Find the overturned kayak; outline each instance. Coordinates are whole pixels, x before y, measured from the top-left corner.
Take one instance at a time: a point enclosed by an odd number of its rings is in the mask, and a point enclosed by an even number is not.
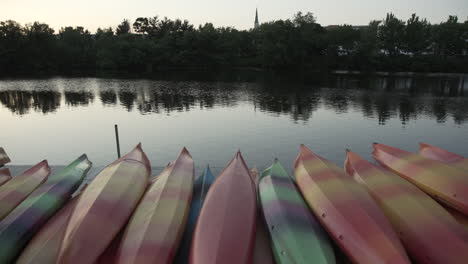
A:
[[[12,177],[9,169],[7,168],[0,168],[0,186],[1,186],[7,182],[12,179]]]
[[[24,264],[47,263],[55,263],[56,259],[58,255],[68,219],[76,205],[79,196],[75,196],[48,221],[33,238],[28,244],[19,257],[16,262],[16,264]]]
[[[108,246],[123,227],[136,207],[147,186],[150,173],[150,164],[140,144],[129,153],[103,169],[86,188],[81,195],[71,215],[67,225],[58,258],[57,263],[91,263],[95,262]]]
[[[425,158],[423,156],[385,145],[374,143],[373,157],[383,166],[395,172],[402,177],[414,184],[437,200],[467,215],[468,215],[468,172],[463,171],[450,166],[442,162]]]
[[[44,160],[22,173],[22,174],[15,177],[0,187],[0,221],[4,218],[17,206],[33,192],[37,188],[44,182],[46,181],[50,173],[50,169],[46,160]]]
[[[440,205],[425,193],[409,182],[363,159],[355,153],[348,151],[345,166],[346,172],[358,182],[362,184],[376,201],[390,221],[399,235],[401,240],[411,257],[420,264],[426,262],[443,264],[448,263],[465,263],[468,259],[468,235],[459,223]],[[434,243],[434,241],[441,241],[442,238],[447,243]]]
[[[181,239],[188,216],[190,203],[192,196],[194,172],[194,163],[188,151],[184,148],[168,173],[159,176],[156,182],[147,191],[136,209],[127,226],[117,253],[117,259],[116,263],[172,263]]]
[[[271,237],[273,250],[277,264],[292,263],[317,263],[330,264],[335,263],[335,258],[331,242],[326,233],[308,207],[296,188],[292,180],[277,160],[273,165],[262,173],[259,185],[259,195],[265,220]]]
[[[426,158],[440,161],[451,165],[455,167],[463,170],[468,171],[468,158],[448,151],[425,143],[420,143],[419,154]]]
[[[239,151],[234,158],[215,180],[208,193],[198,219],[193,238],[190,256],[190,264],[214,264],[218,263],[229,264],[239,264],[252,263],[255,241],[257,213],[255,185],[253,183],[247,167]]]
[[[272,250],[272,245],[269,233],[264,220],[263,213],[261,209],[261,203],[258,194],[258,186],[260,178],[257,168],[253,167],[250,171],[250,174],[252,179],[256,186],[257,196],[257,217],[256,230],[255,243],[254,254],[252,264],[275,264],[274,254]]]
[[[398,237],[390,224],[376,203],[366,190],[357,183],[350,177],[344,174],[343,170],[332,163],[314,153],[302,145],[294,166],[296,182],[306,201],[323,226],[335,241],[353,262],[362,264],[367,263],[371,264],[380,263],[410,263],[405,251]]]
[[[190,249],[193,234],[198,217],[209,189],[215,178],[211,171],[209,166],[207,166],[202,175],[195,180],[193,188],[193,195],[191,203],[190,208],[188,219],[185,228],[184,234],[174,262],[175,264],[179,264],[188,263],[189,259]]]
[[[5,151],[1,146],[0,148],[0,167],[12,161],[10,159],[8,156]]]
[[[0,263],[9,263],[16,258],[29,241],[52,216],[63,207],[70,197],[79,187],[91,166],[91,162],[87,159],[86,154],[82,156],[57,173],[49,177],[49,179],[31,194],[5,218],[0,223],[0,259]]]

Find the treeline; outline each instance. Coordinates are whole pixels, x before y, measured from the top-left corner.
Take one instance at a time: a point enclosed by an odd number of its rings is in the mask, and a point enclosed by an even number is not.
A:
[[[185,20],[154,17],[136,19],[133,23],[125,20],[115,28],[98,29],[95,35],[82,27],[63,27],[57,32],[48,25],[39,22],[23,25],[11,20],[0,22],[0,73],[5,75],[18,74],[58,73],[93,73],[97,71],[114,71],[134,73],[146,73],[166,69],[214,69],[240,67],[250,67],[262,69],[353,70],[373,71],[468,72],[468,20],[463,23],[455,16],[450,16],[447,21],[437,24],[431,24],[426,20],[414,15],[406,21],[399,19],[390,13],[382,21],[372,21],[366,26],[359,27],[344,25],[324,27],[317,23],[315,17],[310,13],[303,14],[299,12],[291,19],[266,22],[256,29],[246,30],[239,30],[229,27],[215,28],[210,22],[196,27]]]

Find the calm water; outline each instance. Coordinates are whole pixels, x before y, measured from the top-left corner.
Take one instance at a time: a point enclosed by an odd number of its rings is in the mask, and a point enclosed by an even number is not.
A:
[[[267,167],[277,156],[289,170],[297,154],[299,145],[304,143],[317,153],[341,165],[344,160],[345,148],[350,148],[370,159],[371,143],[377,141],[416,152],[418,141],[425,141],[468,157],[468,76],[423,78],[375,77],[336,75],[292,83],[280,79],[260,77],[217,79],[191,81],[102,79],[96,78],[60,78],[29,80],[0,80],[0,146],[4,146],[15,164],[32,164],[46,158],[54,165],[67,164],[83,152],[96,164],[105,165],[116,158],[114,124],[119,124],[122,152],[128,151],[140,141],[154,166],[163,166],[175,158],[182,147],[186,146],[192,154],[197,166],[211,165],[220,168],[227,164],[238,149],[242,151],[249,166]]]

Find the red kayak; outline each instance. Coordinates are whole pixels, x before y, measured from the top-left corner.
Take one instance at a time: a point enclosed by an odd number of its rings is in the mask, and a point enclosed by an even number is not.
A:
[[[350,177],[345,174],[343,170],[327,160],[314,153],[302,145],[300,153],[295,162],[295,176],[297,184],[306,201],[323,226],[335,241],[354,263],[367,264],[387,263],[397,264],[410,263],[405,251],[396,233],[383,213],[368,192]]]
[[[428,144],[422,143],[420,143],[420,147],[419,151],[420,155],[421,155],[429,159],[437,160],[443,162],[444,162],[460,169],[468,171],[468,158],[465,158],[465,157],[448,151]]]
[[[255,187],[249,174],[249,171],[239,151],[234,158],[215,180],[208,193],[200,213],[193,237],[190,258],[190,264],[248,264],[252,263],[255,244],[257,213]]]

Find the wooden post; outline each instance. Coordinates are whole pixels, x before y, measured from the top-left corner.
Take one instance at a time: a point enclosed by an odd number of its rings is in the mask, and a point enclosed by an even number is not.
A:
[[[120,149],[119,134],[118,130],[118,126],[119,125],[115,124],[115,131],[116,139],[117,153],[117,157],[120,158],[121,156]]]

